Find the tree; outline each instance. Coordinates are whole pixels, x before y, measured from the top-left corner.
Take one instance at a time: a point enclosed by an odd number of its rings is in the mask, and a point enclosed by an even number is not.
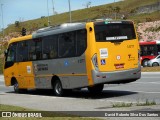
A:
[[[20,22],[19,21],[15,21],[15,27],[19,27],[20,26]]]
[[[114,12],[119,13],[121,9],[121,8],[117,6],[114,8]]]
[[[87,8],[91,7],[91,1],[89,1],[85,4],[83,5]]]

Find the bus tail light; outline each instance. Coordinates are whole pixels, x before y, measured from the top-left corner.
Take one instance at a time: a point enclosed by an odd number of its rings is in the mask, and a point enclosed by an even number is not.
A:
[[[92,58],[92,62],[94,66],[95,70],[98,70],[98,65],[97,54],[94,54]]]
[[[93,58],[92,56],[92,62],[96,70],[98,70],[98,63],[97,58],[97,54],[94,54]]]

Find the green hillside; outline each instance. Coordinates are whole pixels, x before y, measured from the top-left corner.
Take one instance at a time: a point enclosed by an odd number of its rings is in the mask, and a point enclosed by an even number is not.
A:
[[[99,18],[110,18],[115,19],[115,15],[116,15],[116,19],[121,19],[121,18],[124,14],[125,18],[125,19],[134,20],[135,22],[136,23],[153,21],[160,20],[160,12],[159,10],[150,12],[150,9],[148,9],[148,12],[142,13],[138,11],[140,7],[141,8],[142,8],[146,6],[154,6],[154,4],[159,5],[160,5],[160,0],[122,0],[120,1],[115,3],[102,5],[100,6],[96,6],[84,9],[76,10],[77,11],[72,11],[72,22],[88,21]],[[7,42],[7,41],[13,37],[17,37],[21,35],[21,31],[22,27],[25,27],[27,30],[27,34],[31,34],[34,31],[40,28],[47,27],[48,25],[48,17],[46,16],[41,18],[41,15],[40,18],[23,22],[15,21],[16,22],[10,25],[4,30],[5,36],[6,37],[2,37],[2,33],[0,33],[0,73],[2,72],[3,54],[4,49],[6,48]],[[69,22],[69,12],[65,12],[67,13],[58,14],[53,16],[49,16],[50,22],[51,25],[54,26],[64,23]],[[3,39],[3,43],[2,41]]]
[[[115,18],[115,12],[116,14],[116,19],[120,19],[122,15],[125,15],[127,19],[129,19],[133,20],[137,22],[142,22],[147,20],[145,19],[149,19],[151,21],[159,20],[160,18],[159,10],[158,12],[157,12],[141,14],[137,14],[135,13],[136,9],[142,6],[150,5],[156,3],[158,3],[159,0],[126,0],[118,2],[115,3],[98,6],[96,6],[89,8],[73,11],[72,12],[72,22],[82,21],[86,21],[98,18]],[[9,25],[8,28],[5,29],[5,33],[6,35],[12,32],[20,32],[22,27],[24,27],[28,30],[26,31],[33,31],[38,29],[39,28],[46,27],[48,24],[48,18],[47,16],[45,17],[27,21],[19,23],[17,27],[16,24]],[[49,16],[51,25],[57,25],[63,23],[69,22],[69,14],[67,11],[66,13],[58,14],[53,16]]]

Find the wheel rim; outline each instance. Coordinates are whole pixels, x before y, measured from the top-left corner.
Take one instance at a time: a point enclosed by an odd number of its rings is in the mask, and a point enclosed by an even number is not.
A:
[[[14,90],[17,91],[19,86],[17,82],[14,84]]]
[[[60,83],[57,83],[55,86],[55,90],[58,95],[60,95],[62,91],[62,87],[61,87]]]

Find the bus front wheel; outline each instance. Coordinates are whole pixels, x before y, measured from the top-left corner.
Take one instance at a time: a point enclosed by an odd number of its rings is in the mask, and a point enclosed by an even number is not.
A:
[[[54,93],[56,96],[62,96],[63,94],[63,90],[62,85],[60,81],[61,80],[56,80],[54,83],[53,87]]]
[[[91,86],[93,87],[88,87],[89,92],[93,94],[96,93],[101,93],[104,87],[104,84],[98,84],[100,85]]]
[[[15,80],[13,85],[15,93],[23,93],[27,92],[27,89],[21,89],[20,90],[19,85],[17,81],[18,80]]]
[[[20,89],[19,91],[19,85],[17,81],[15,81],[13,86],[14,88],[15,93],[19,93]]]

